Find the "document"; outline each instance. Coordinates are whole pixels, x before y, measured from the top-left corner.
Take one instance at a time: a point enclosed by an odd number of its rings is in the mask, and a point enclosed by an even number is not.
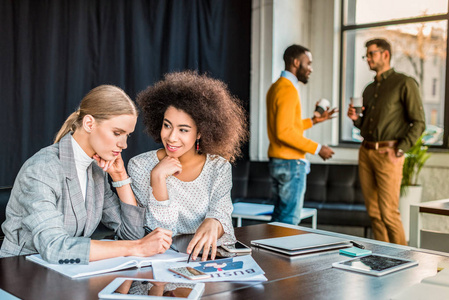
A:
[[[158,261],[153,263],[152,267],[155,280],[171,282],[192,282],[192,281],[173,272],[169,271],[170,268],[191,267],[197,270],[210,275],[211,278],[194,280],[194,282],[208,282],[231,281],[267,281],[267,279],[264,275],[265,273],[256,262],[251,255],[246,255],[244,256],[240,256],[222,259],[208,261],[190,262],[176,262],[178,263]]]
[[[165,253],[156,255],[149,257],[137,257],[135,256],[119,257],[107,259],[91,262],[87,265],[71,264],[51,264],[42,259],[42,257],[38,254],[27,256],[26,259],[58,272],[66,276],[73,278],[78,278],[127,269],[135,267],[139,268],[149,266],[158,261],[187,261],[188,255],[184,253],[179,253],[169,249]]]
[[[439,300],[448,299],[449,291],[449,269],[445,269],[437,273],[437,275],[425,278],[421,282],[410,287],[404,290],[397,295],[391,299],[398,300],[411,300],[426,299]]]
[[[449,268],[446,268],[437,273],[436,275],[425,278],[420,282],[425,283],[431,284],[438,285],[449,288]]]

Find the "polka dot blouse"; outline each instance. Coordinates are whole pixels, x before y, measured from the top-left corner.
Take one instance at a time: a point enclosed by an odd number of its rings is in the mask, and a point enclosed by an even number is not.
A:
[[[150,172],[159,162],[157,155],[157,150],[138,155],[130,160],[128,166],[128,171],[133,180],[132,187],[137,200],[141,205],[147,208],[146,217],[146,224],[152,229],[160,227],[172,230],[174,235],[195,233],[205,218],[214,218],[221,222],[225,233],[218,243],[234,243],[235,239],[231,216],[233,208],[231,199],[232,173],[230,163],[222,157],[207,155],[206,162],[200,174],[194,181],[184,182],[173,176],[169,176],[166,181],[169,199],[164,201],[157,201],[154,196],[150,184]]]

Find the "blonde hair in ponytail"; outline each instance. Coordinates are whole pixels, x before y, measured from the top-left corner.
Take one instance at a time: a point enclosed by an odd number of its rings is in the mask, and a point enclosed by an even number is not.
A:
[[[138,111],[135,104],[123,90],[113,85],[101,85],[91,90],[82,100],[78,110],[72,113],[66,120],[56,135],[54,143],[58,143],[64,135],[70,132],[74,132],[82,126],[84,116],[88,115],[92,115],[97,122],[101,122],[103,120],[107,120],[115,116],[124,115],[138,115]]]

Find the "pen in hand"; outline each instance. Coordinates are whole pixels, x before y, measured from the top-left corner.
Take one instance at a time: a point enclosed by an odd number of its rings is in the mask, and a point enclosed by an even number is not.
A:
[[[194,252],[195,247],[194,246],[190,254],[189,255],[187,262],[188,263],[189,263],[193,252]]]
[[[143,230],[144,229],[146,234],[148,234],[152,232],[153,230],[147,226],[143,226]],[[179,253],[179,251],[172,246],[171,244],[169,248],[173,250],[174,251]]]

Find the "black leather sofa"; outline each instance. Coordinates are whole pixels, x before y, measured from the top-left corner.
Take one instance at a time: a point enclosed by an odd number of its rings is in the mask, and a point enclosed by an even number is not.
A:
[[[365,236],[367,236],[370,225],[370,220],[365,208],[364,201],[360,186],[357,165],[327,164],[312,164],[310,173],[307,177],[307,185],[304,203],[304,207],[313,208],[317,209],[317,220],[318,225],[326,225],[359,226],[365,228]],[[268,204],[272,204],[271,193],[271,181],[268,168],[268,162],[261,162],[239,161],[233,167],[233,183],[232,196],[233,202],[247,202]],[[310,222],[310,219],[306,219],[302,222]]]
[[[317,219],[318,225],[331,225],[354,226],[364,227],[366,237],[370,226],[370,220],[367,214],[358,178],[358,165],[323,164],[312,164],[311,168],[311,172],[307,177],[307,185],[304,203],[304,207],[315,208],[318,210]],[[247,202],[268,204],[272,204],[271,193],[271,184],[267,162],[261,162],[239,161],[233,167],[233,187],[231,193],[233,202]],[[11,187],[0,187],[0,224],[4,223],[6,205],[9,199]],[[93,237],[95,239],[100,239],[107,235],[113,233],[100,223]],[[4,235],[0,227],[0,246]],[[310,222],[310,219],[304,219],[304,223]]]

